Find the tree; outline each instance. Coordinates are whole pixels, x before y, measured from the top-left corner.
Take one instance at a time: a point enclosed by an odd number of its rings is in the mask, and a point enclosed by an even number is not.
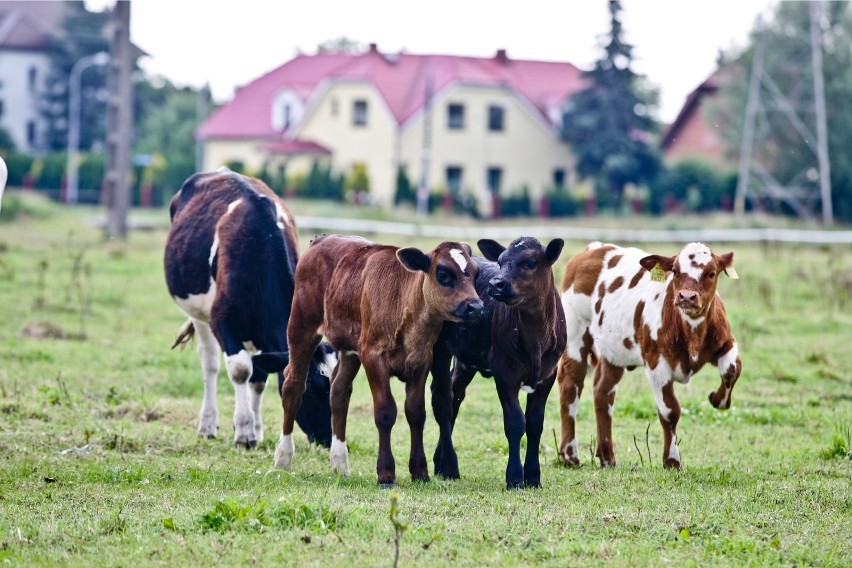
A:
[[[51,68],[46,80],[46,88],[41,104],[41,112],[47,121],[46,144],[48,150],[60,151],[67,148],[69,89],[69,78],[73,65],[82,57],[109,50],[109,41],[105,29],[110,19],[109,12],[88,12],[83,2],[65,2],[65,13],[61,25],[63,33],[53,41],[49,51],[51,55]],[[105,67],[94,67],[86,70],[81,76],[81,86],[80,149],[92,149],[93,143],[104,140],[106,114],[103,105],[107,95],[107,71]],[[102,104],[87,104],[98,100]]]
[[[569,143],[577,159],[577,173],[583,179],[593,178],[598,202],[602,207],[620,210],[625,186],[629,183],[644,183],[652,180],[660,170],[661,160],[656,147],[650,143],[650,136],[658,127],[650,113],[657,103],[657,94],[641,84],[642,78],[631,70],[632,46],[623,41],[619,13],[622,9],[620,0],[609,0],[611,27],[608,43],[604,47],[604,56],[596,62],[593,69],[582,74],[590,85],[573,95],[564,110],[562,136]]]
[[[772,18],[766,22],[759,22],[752,32],[749,45],[740,53],[732,50],[723,54],[724,70],[731,78],[723,82],[719,100],[710,111],[714,121],[718,123],[733,157],[737,159],[743,139],[744,117],[748,97],[749,75],[755,63],[758,45],[762,42],[763,93],[760,98],[765,101],[758,115],[757,131],[760,138],[753,151],[753,158],[781,184],[804,186],[816,197],[818,193],[814,177],[816,141],[802,133],[782,110],[782,104],[769,90],[776,91],[790,102],[805,129],[815,134],[813,74],[811,64],[809,2],[779,2]],[[819,23],[822,39],[823,73],[828,132],[828,145],[834,213],[837,220],[852,221],[852,147],[849,143],[849,134],[852,130],[852,108],[848,103],[852,96],[852,36],[852,13],[847,2],[828,2]],[[783,212],[789,211],[783,206],[778,209]]]

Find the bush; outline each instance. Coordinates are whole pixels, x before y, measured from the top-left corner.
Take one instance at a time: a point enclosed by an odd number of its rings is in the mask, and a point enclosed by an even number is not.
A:
[[[736,182],[734,177],[721,175],[711,166],[699,161],[683,161],[661,173],[650,187],[650,209],[652,213],[664,213],[673,209],[683,209],[694,212],[703,212],[722,209],[732,203]]]
[[[33,167],[34,171],[34,186],[39,189],[52,190],[58,191],[62,186],[65,174],[67,157],[65,152],[52,152],[37,160]]]
[[[321,166],[315,161],[308,175],[303,181],[297,177],[294,177],[291,183],[301,197],[320,199],[327,199],[337,201],[342,201],[344,184],[343,177],[334,175],[329,166]]]
[[[400,166],[397,171],[395,196],[394,199],[394,203],[398,205],[404,203],[411,203],[416,205],[416,191],[409,180],[405,166]]]
[[[78,175],[78,189],[99,190],[102,186],[105,170],[105,155],[98,153],[87,153],[83,155],[79,164]]]
[[[500,198],[500,217],[530,216],[532,209],[530,201],[529,190],[527,186],[524,186],[519,193],[515,193],[511,195]]]
[[[579,208],[576,200],[566,188],[551,188],[544,197],[547,201],[547,216],[552,217],[557,217],[576,216]]]
[[[7,184],[10,186],[20,187],[24,185],[24,179],[30,174],[35,158],[31,155],[23,152],[11,151],[3,157],[8,167],[8,177]]]

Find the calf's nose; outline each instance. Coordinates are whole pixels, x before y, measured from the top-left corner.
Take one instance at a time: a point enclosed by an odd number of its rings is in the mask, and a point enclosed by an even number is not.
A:
[[[693,304],[697,304],[699,295],[696,291],[685,290],[681,290],[678,294],[678,301],[681,302]]]
[[[454,311],[454,315],[461,318],[474,318],[481,314],[484,306],[481,300],[477,299],[478,300],[465,300],[457,305]]]

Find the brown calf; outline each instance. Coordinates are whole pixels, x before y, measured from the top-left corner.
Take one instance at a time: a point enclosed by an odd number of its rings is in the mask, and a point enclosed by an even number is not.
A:
[[[723,410],[730,407],[732,390],[741,372],[741,364],[735,339],[731,332],[723,302],[716,292],[717,277],[724,272],[735,278],[732,252],[719,256],[701,243],[688,244],[676,257],[650,255],[638,249],[592,243],[582,252],[568,261],[562,281],[562,300],[568,326],[568,346],[560,362],[558,373],[562,435],[560,457],[566,465],[579,465],[579,459],[575,428],[575,417],[590,357],[594,365],[594,403],[597,422],[597,456],[604,467],[616,464],[611,429],[611,422],[617,388],[625,369],[643,366],[653,390],[664,435],[664,467],[680,468],[681,460],[675,433],[681,408],[675,396],[673,382],[687,383],[707,362],[717,366],[721,377],[721,386],[708,397],[712,405]]]
[[[400,248],[376,244],[359,237],[325,235],[315,239],[300,260],[296,272],[296,288],[288,329],[288,339],[291,361],[286,371],[282,397],[284,419],[282,435],[275,452],[275,466],[290,469],[295,448],[292,439],[294,418],[300,407],[310,357],[323,335],[342,354],[333,375],[331,388],[332,440],[330,455],[333,471],[349,475],[348,452],[346,445],[346,421],[354,377],[363,363],[374,401],[374,419],[379,432],[378,480],[381,485],[395,484],[395,466],[391,448],[391,430],[397,417],[397,408],[390,389],[389,377],[396,376],[406,384],[405,412],[411,431],[410,473],[415,480],[428,480],[428,469],[423,447],[423,430],[425,422],[425,381],[431,366],[433,346],[445,321],[459,321],[480,314],[483,305],[474,287],[476,267],[467,244],[444,242],[427,254],[415,248]]]

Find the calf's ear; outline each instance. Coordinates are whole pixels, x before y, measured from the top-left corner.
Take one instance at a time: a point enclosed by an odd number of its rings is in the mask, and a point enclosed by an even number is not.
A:
[[[398,250],[396,254],[397,258],[406,269],[413,272],[419,271],[428,272],[431,263],[429,257],[419,249],[412,247],[406,247]]]
[[[549,265],[553,265],[558,258],[564,246],[564,240],[559,238],[554,238],[547,246],[545,252],[545,257]]]
[[[716,257],[715,260],[717,265],[720,270],[725,272],[730,278],[737,279],[739,278],[737,273],[733,267],[733,261],[734,255],[733,251],[724,254]]]
[[[252,364],[262,371],[268,374],[282,372],[289,362],[289,356],[287,352],[266,352],[252,356]]]
[[[651,255],[643,258],[639,261],[642,267],[649,271],[653,270],[658,263],[662,269],[667,272],[672,270],[675,257],[668,257],[657,255]]]
[[[476,244],[486,259],[493,262],[497,262],[501,253],[506,250],[501,244],[491,239],[480,239]]]

